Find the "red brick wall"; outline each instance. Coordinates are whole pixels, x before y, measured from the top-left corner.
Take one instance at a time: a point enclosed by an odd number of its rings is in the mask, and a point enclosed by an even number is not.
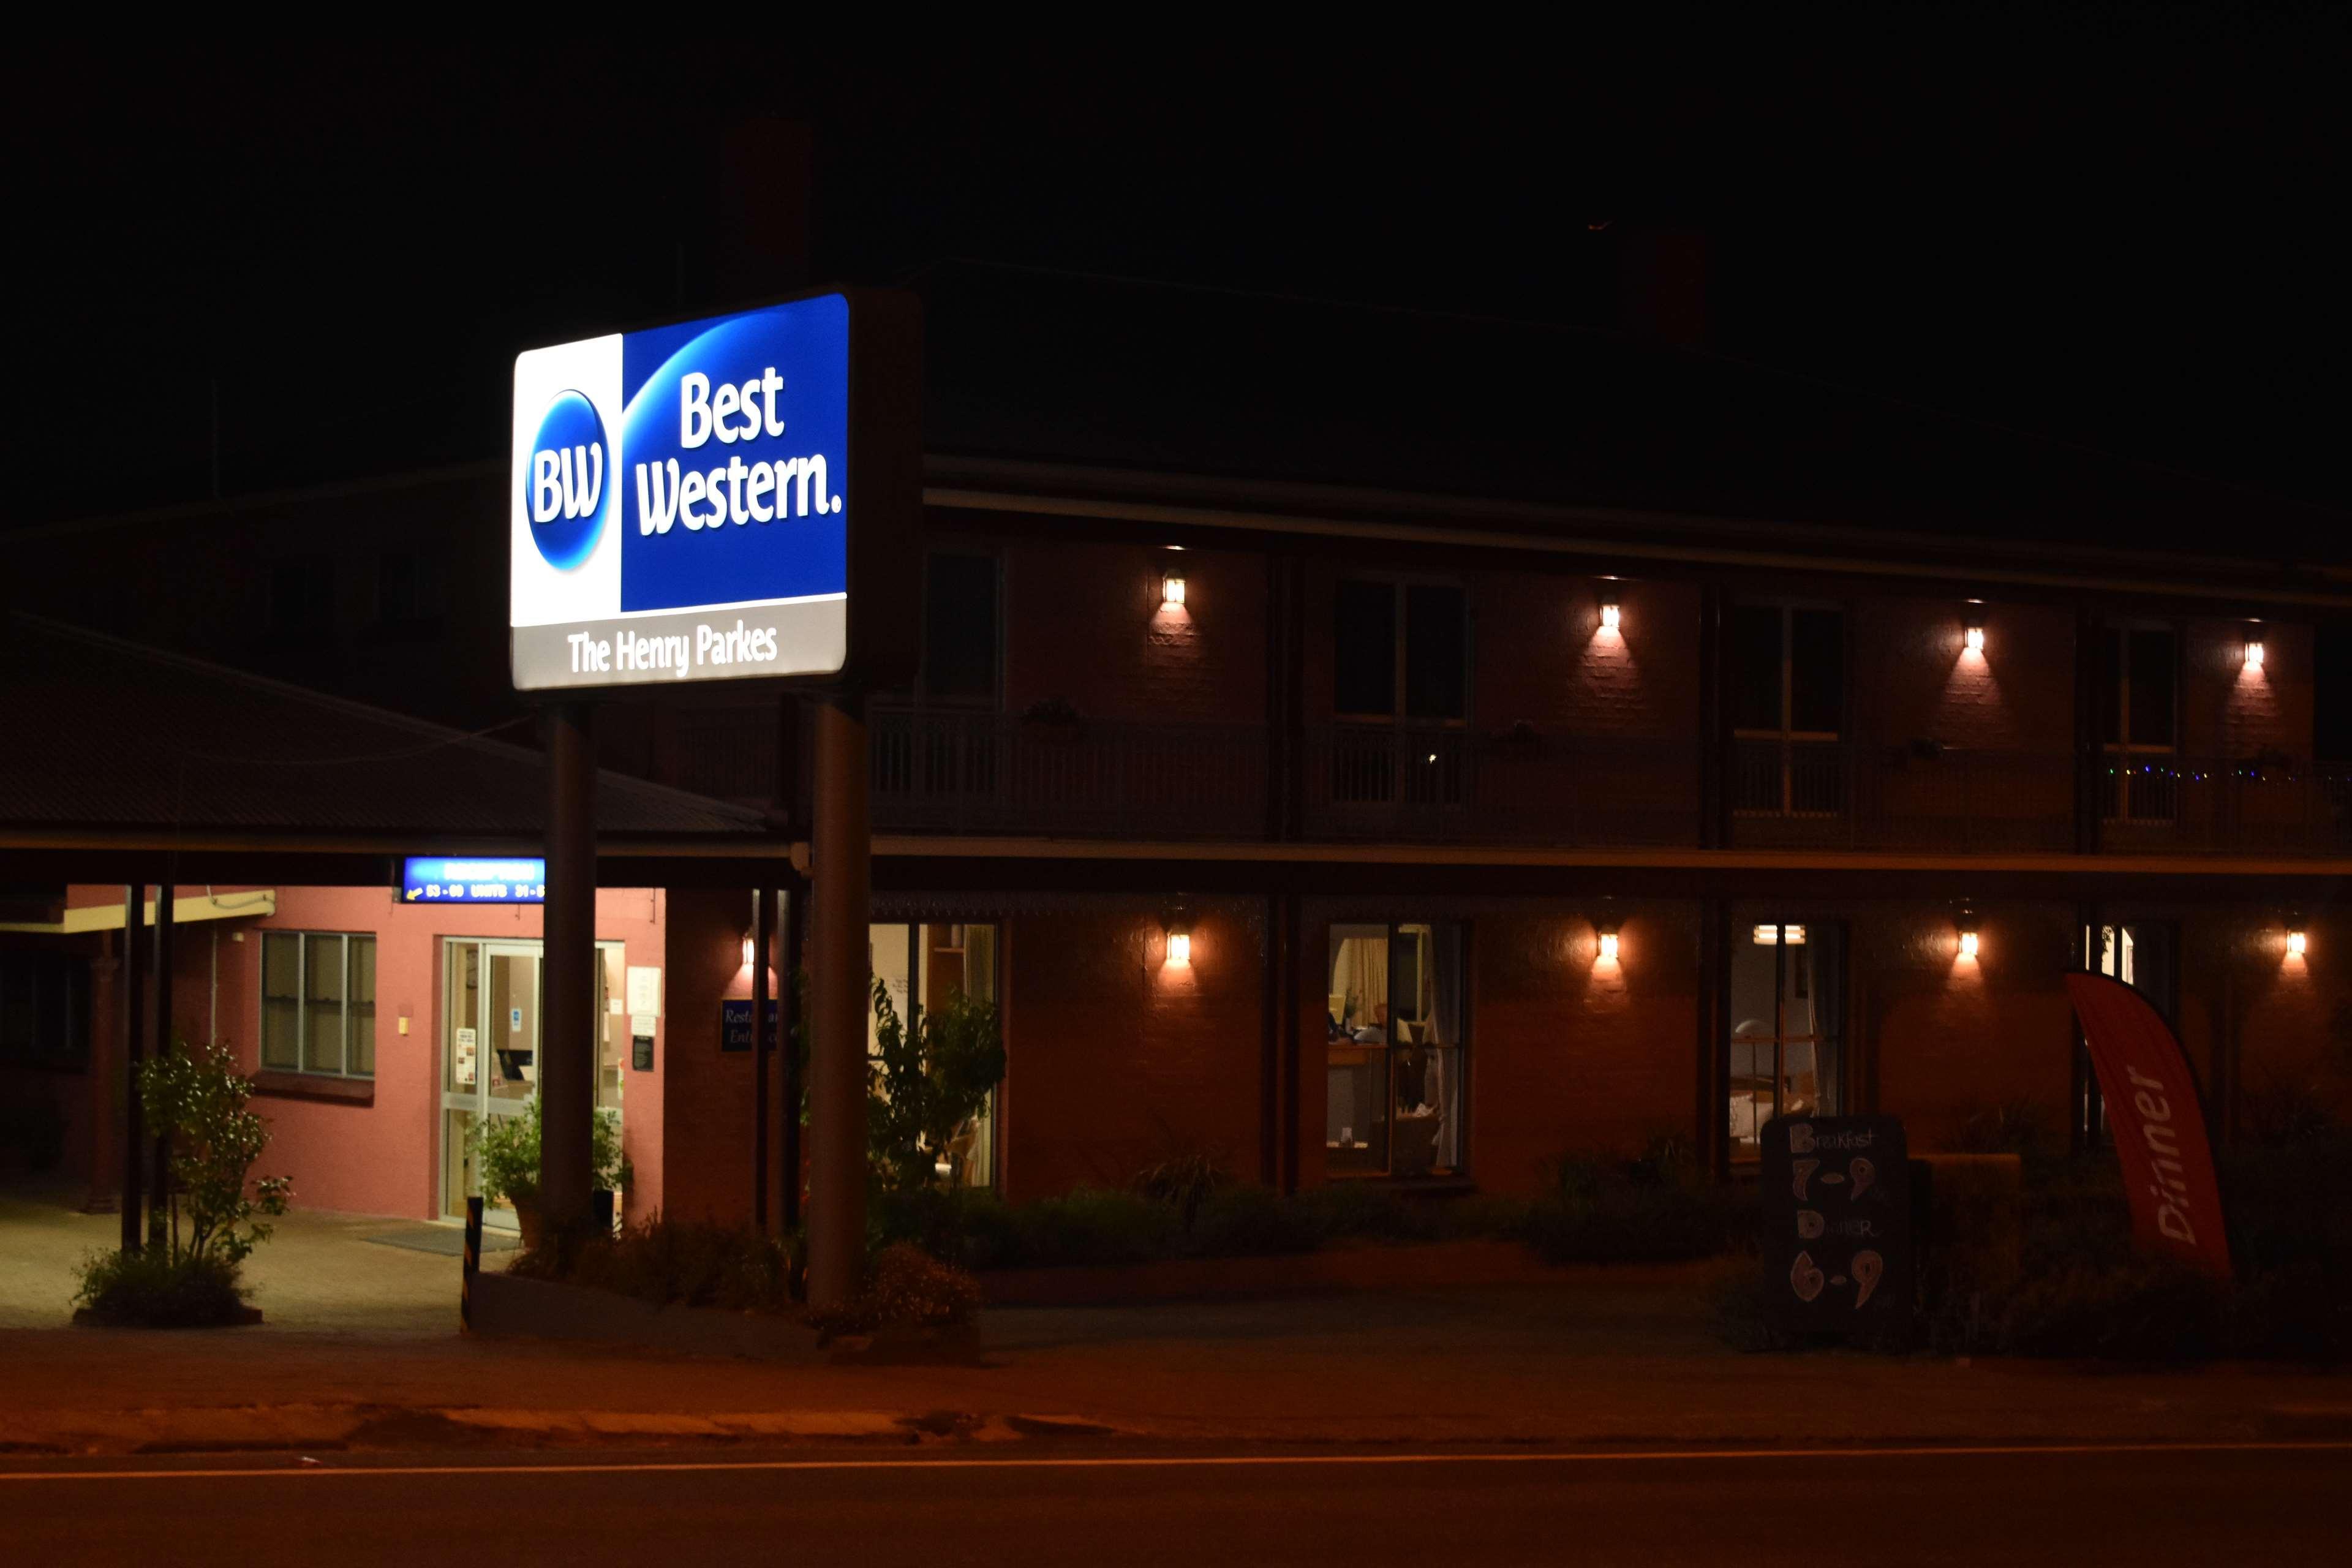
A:
[[[2258,1130],[2263,1122],[2302,1099],[2331,1110],[2337,1117],[2352,1119],[2352,966],[2345,962],[2352,945],[2352,919],[2339,907],[2304,915],[2307,951],[2301,956],[2286,952],[2284,928],[2257,927],[2242,944],[2244,984],[2235,1028],[2238,1063],[2237,1121],[2241,1130]]]
[[[1949,1149],[1971,1116],[2022,1102],[2033,1108],[2048,1138],[2063,1144],[2067,1127],[2074,1041],[2071,1007],[2062,976],[2079,963],[2074,910],[2068,905],[2020,902],[1979,907],[1979,956],[1973,962],[1961,958],[1950,907],[1924,903],[1859,905],[1850,918],[1853,997],[1849,1054],[1868,1053],[1861,1072],[1876,1079],[1876,1110],[1901,1116],[1914,1150]]]
[[[1236,1175],[1254,1180],[1258,1168],[1263,956],[1259,934],[1236,911],[1213,906],[1195,911],[1190,969],[1166,965],[1160,911],[1141,905],[1125,911],[1031,914],[1005,921],[1003,1016],[1009,1071],[1000,1102],[1001,1190],[1018,1202],[1084,1185],[1122,1186],[1151,1163],[1191,1149],[1214,1152]]]
[[[1547,1163],[1568,1154],[1631,1155],[1656,1133],[1690,1137],[1696,1058],[1696,952],[1694,911],[1688,905],[1629,908],[1621,917],[1620,954],[1614,965],[1599,960],[1593,924],[1582,916],[1518,915],[1481,917],[1472,924],[1469,1166],[1482,1191],[1521,1194],[1536,1189]]]
[[[1087,717],[1172,722],[1194,721],[1263,722],[1265,710],[1266,571],[1263,555],[1215,551],[1172,552],[1143,545],[1058,542],[1009,544],[1004,552],[1005,710],[1016,715],[1039,700],[1064,697]],[[1178,570],[1187,580],[1187,601],[1181,610],[1161,610],[1161,577]]]
[[[1965,602],[1955,598],[1866,598],[1852,606],[1853,729],[1857,738],[1878,744],[1901,745],[1918,738],[1973,750],[2070,752],[2074,743],[2074,616],[2067,608],[1994,603],[1982,606],[1987,638],[1980,655],[1964,647]]]
[[[753,977],[742,960],[742,942],[751,914],[749,893],[733,889],[679,889],[667,893],[664,1026],[657,1057],[661,1086],[662,1170],[644,1205],[679,1219],[749,1220],[752,1206],[753,1058],[750,1053],[720,1051],[721,1001],[751,995]],[[782,1138],[771,1110],[769,1191],[774,1193]],[[772,1060],[769,1094],[778,1093]]]

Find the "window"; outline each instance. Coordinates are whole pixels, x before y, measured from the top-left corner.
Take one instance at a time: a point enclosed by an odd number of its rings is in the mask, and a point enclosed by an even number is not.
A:
[[[373,1077],[374,1066],[375,938],[368,935],[265,931],[262,938],[261,1064],[265,1068],[335,1076]]]
[[[1469,670],[1465,595],[1457,585],[1374,580],[1341,580],[1335,605],[1334,709],[1346,722],[1334,731],[1330,752],[1331,798],[1336,804],[1454,806],[1463,799]]]
[[[1339,584],[1335,616],[1335,709],[1340,715],[1459,722],[1467,717],[1467,628],[1465,592],[1456,585],[1345,579]]]
[[[1327,1168],[1333,1176],[1391,1176],[1408,1179],[1454,1175],[1465,1169],[1463,1126],[1465,1049],[1462,1021],[1460,927],[1450,923],[1337,924],[1330,929],[1330,967],[1327,1007]]]
[[[1734,807],[1744,813],[1775,815],[1833,815],[1843,810],[1845,795],[1841,745],[1845,705],[1844,633],[1843,613],[1833,609],[1742,605],[1734,610],[1726,680],[1734,733]]]
[[[900,1019],[912,1023],[915,1002],[926,1012],[949,1005],[958,995],[993,1005],[997,997],[997,928],[991,923],[877,923],[869,928],[870,973],[882,982]],[[941,1175],[952,1184],[975,1187],[991,1186],[997,1180],[994,1133],[997,1094],[992,1089],[986,1107],[950,1138],[937,1160]],[[867,1011],[868,1058],[878,1055],[879,1045],[871,1007]]]
[[[2352,763],[2352,620],[2323,623],[2315,631],[2314,642],[2314,757],[2327,762]]]
[[[0,1065],[78,1070],[86,1068],[89,1056],[89,973],[86,962],[70,955],[38,952],[0,952]]]
[[[1761,1127],[1778,1115],[1840,1114],[1843,1100],[1843,929],[1835,925],[1797,921],[1786,911],[1768,910],[1743,918],[1734,927],[1730,969],[1731,1035],[1728,1056],[1728,1140],[1734,1160],[1759,1158]]]
[[[2103,811],[2109,821],[2171,821],[2177,814],[2178,777],[2173,756],[2177,740],[2177,640],[2171,629],[2144,627],[2109,627],[2101,635],[2099,702],[2100,737],[2112,784],[2104,792]]]
[[[936,552],[929,558],[925,584],[921,689],[927,700],[992,704],[998,697],[999,647],[999,601],[997,563],[993,556]]]
[[[442,612],[440,558],[404,551],[382,554],[377,560],[375,619],[379,629],[390,633],[426,631],[439,625]]]

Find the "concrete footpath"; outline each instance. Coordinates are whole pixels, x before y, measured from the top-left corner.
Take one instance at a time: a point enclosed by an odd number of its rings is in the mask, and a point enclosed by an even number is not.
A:
[[[2168,1442],[2352,1436],[2352,1377],[2245,1365],[2144,1373],[2032,1363],[1885,1358],[1839,1352],[1744,1356],[1717,1343],[1705,1319],[1706,1268],[1567,1269],[1549,1287],[1444,1289],[1241,1303],[989,1311],[983,1366],[783,1366],[404,1331],[0,1330],[0,1450],[38,1454],[738,1443],[749,1441],[1003,1442],[1054,1438],[1414,1444],[1738,1445]]]

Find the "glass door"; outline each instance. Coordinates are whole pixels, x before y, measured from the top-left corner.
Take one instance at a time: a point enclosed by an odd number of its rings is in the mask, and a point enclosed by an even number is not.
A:
[[[443,1155],[443,1206],[446,1216],[463,1218],[467,1198],[481,1193],[473,1141],[488,1118],[520,1114],[533,1093],[540,1045],[541,955],[539,943],[453,940],[445,944],[446,994],[444,1006]],[[511,1230],[516,1225],[511,1206],[502,1200],[486,1205],[485,1224]]]

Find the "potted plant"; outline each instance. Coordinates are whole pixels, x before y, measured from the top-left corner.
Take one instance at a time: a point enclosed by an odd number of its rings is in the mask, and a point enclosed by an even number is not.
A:
[[[471,1136],[483,1194],[488,1201],[508,1201],[515,1210],[522,1245],[528,1249],[539,1247],[545,1237],[544,1217],[539,1196],[542,1122],[540,1099],[534,1094],[517,1115],[493,1116],[475,1127]],[[595,1111],[592,1131],[592,1179],[596,1188],[624,1194],[633,1183],[633,1170],[622,1149],[620,1111],[603,1107]]]

